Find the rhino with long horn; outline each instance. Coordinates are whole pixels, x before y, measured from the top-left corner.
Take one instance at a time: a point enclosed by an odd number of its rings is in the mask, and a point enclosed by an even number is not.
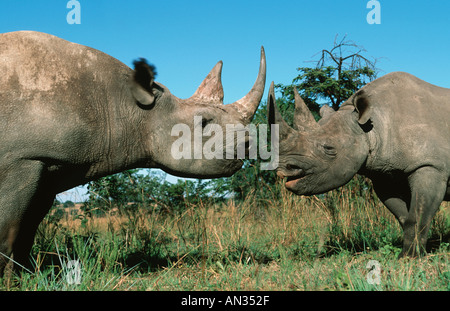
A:
[[[171,131],[175,125],[181,124],[193,133],[199,128],[201,132],[210,124],[224,131],[228,124],[249,124],[264,93],[266,71],[265,54],[262,48],[258,77],[252,89],[246,96],[232,104],[224,105],[221,79],[222,61],[215,66],[193,95],[187,99],[181,99],[171,94],[168,88],[156,81],[155,67],[140,59],[134,63],[134,70],[112,57],[92,48],[69,42],[51,35],[32,31],[0,34],[0,235],[0,274],[12,253],[16,262],[26,264],[37,227],[51,206],[56,194],[100,177],[133,168],[159,168],[174,175],[186,177],[209,178],[231,175],[243,166],[242,160],[236,158],[176,157],[173,153],[173,143],[178,137]]]
[[[450,89],[438,87],[425,82],[407,73],[398,72],[388,74],[366,85],[345,102],[337,112],[325,105],[321,109],[321,120],[317,123],[295,90],[295,129],[288,126],[278,111],[272,86],[269,93],[268,106],[268,115],[270,123],[279,125],[280,134],[278,175],[286,180],[285,187],[298,195],[319,194],[344,185],[357,173],[367,176],[372,180],[375,191],[386,206],[396,217],[404,231],[403,249],[400,256],[415,256],[425,252],[428,233],[431,221],[443,200],[450,201]]]

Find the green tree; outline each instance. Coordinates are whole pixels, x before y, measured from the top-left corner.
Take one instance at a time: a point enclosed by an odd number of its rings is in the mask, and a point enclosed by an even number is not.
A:
[[[178,179],[176,183],[170,183],[166,181],[159,186],[159,196],[157,203],[164,211],[172,213],[180,213],[190,206],[201,204],[208,204],[215,200],[215,191],[210,187],[213,181],[198,179],[194,181],[189,179],[184,180]]]
[[[371,60],[363,54],[367,51],[348,39],[347,41],[345,35],[342,40],[338,42],[336,37],[334,42],[334,46],[330,49],[325,49],[320,52],[320,59],[311,62],[317,63],[315,67],[301,67],[297,68],[298,76],[294,78],[291,85],[286,85],[278,84],[277,88],[281,91],[283,98],[287,98],[288,102],[293,102],[294,97],[293,88],[296,87],[310,110],[317,113],[320,108],[320,104],[328,104],[335,110],[356,91],[369,82],[375,79],[377,72],[375,65],[377,60]]]
[[[140,170],[134,169],[112,175],[93,181],[88,184],[88,199],[84,205],[84,210],[93,214],[101,214],[104,212],[116,207],[121,211],[125,208],[132,208],[137,205],[150,204],[158,201],[159,197],[161,183],[165,183],[165,174],[161,174],[148,170]]]
[[[121,205],[131,202],[139,202],[143,199],[139,196],[140,192],[136,186],[137,174],[137,170],[129,170],[124,172],[112,175],[93,181],[88,184],[89,201],[98,205],[106,206]]]
[[[69,200],[67,200],[67,201],[63,203],[63,206],[64,208],[73,207],[75,206],[74,202],[73,202]]]
[[[166,180],[167,174],[148,169],[146,170],[139,170],[135,169],[108,176],[92,182],[88,184],[88,191],[89,197],[85,205],[85,210],[95,214],[99,211],[106,211],[117,207],[121,211],[139,206],[149,208],[157,208],[163,211],[172,213],[184,211],[186,207],[191,205],[209,201],[214,196],[214,192],[210,187],[211,181],[196,180],[196,181],[179,179],[174,184]]]

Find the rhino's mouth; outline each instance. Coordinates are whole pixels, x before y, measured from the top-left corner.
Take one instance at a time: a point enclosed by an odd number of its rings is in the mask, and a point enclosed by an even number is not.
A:
[[[296,183],[307,175],[304,169],[297,169],[295,175],[287,176],[287,179],[285,184],[286,188],[288,188],[289,189],[294,187]]]

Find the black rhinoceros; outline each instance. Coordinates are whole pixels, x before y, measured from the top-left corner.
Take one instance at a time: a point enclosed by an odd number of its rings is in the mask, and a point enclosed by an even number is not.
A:
[[[171,154],[171,144],[177,138],[171,135],[171,129],[176,124],[185,124],[192,129],[194,117],[201,116],[202,128],[210,123],[224,127],[228,124],[249,124],[264,92],[266,69],[264,50],[261,49],[260,67],[257,79],[251,91],[244,97],[233,104],[223,105],[223,93],[221,81],[222,62],[218,62],[191,98],[185,99],[177,98],[163,85],[154,81],[155,76],[154,67],[143,60],[136,61],[134,70],[112,57],[92,48],[69,42],[51,35],[32,31],[20,31],[0,35],[0,274],[12,253],[16,262],[25,263],[38,225],[51,207],[55,194],[100,177],[132,168],[159,168],[171,174],[186,177],[210,178],[233,175],[242,165],[242,160],[228,157],[220,159],[192,158],[174,158]]]
[[[268,106],[269,122],[273,124],[279,124],[280,138],[278,176],[287,178],[285,185],[287,189],[299,195],[319,194],[344,185],[357,173],[364,175],[371,179],[375,190],[380,199],[396,217],[404,231],[403,249],[400,256],[415,256],[424,253],[431,221],[443,200],[450,200],[450,89],[442,88],[423,81],[407,73],[395,72],[386,75],[366,85],[354,94],[336,111],[326,105],[320,111],[322,119],[317,123],[295,89],[295,103],[294,128],[289,127],[278,112],[272,84],[269,94]]]

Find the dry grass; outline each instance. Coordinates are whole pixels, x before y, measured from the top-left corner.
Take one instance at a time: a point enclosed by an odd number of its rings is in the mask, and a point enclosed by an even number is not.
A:
[[[35,274],[21,277],[19,288],[9,287],[3,289],[22,289],[137,290],[450,290],[450,244],[448,238],[450,231],[450,203],[444,203],[433,224],[433,238],[439,240],[428,256],[420,259],[396,259],[401,246],[402,232],[393,216],[369,191],[363,197],[349,186],[323,196],[299,197],[282,190],[280,200],[272,200],[263,208],[251,197],[239,204],[231,200],[221,205],[200,204],[190,207],[178,214],[164,214],[142,206],[133,213],[111,215],[66,221],[55,224],[47,221],[41,226],[34,250],[37,266]],[[61,262],[69,258],[76,258],[83,263],[84,274],[82,284],[70,287],[65,282]],[[381,267],[381,285],[369,285],[366,279],[368,271],[366,267],[369,260],[377,260]]]

